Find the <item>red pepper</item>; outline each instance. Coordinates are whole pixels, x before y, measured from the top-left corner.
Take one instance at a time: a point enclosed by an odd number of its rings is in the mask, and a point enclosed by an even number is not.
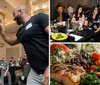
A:
[[[61,48],[66,54],[69,53],[69,49],[66,45],[62,44],[52,44],[50,48],[51,53],[53,49],[56,48]]]
[[[89,70],[89,72],[90,74],[94,72],[95,68],[95,65],[92,65]]]
[[[99,60],[100,58],[100,53],[96,52],[92,54],[92,58],[95,60]]]
[[[99,78],[100,76],[100,72],[97,72],[96,74]]]
[[[95,65],[100,66],[100,60],[97,60],[93,63],[95,63]]]
[[[57,44],[52,44],[50,47],[50,51],[51,53],[53,49],[57,47]]]

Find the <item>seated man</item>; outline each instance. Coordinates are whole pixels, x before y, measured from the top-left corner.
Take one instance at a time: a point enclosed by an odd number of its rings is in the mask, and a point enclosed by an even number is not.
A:
[[[8,79],[8,85],[11,85],[11,76],[9,72],[8,73],[9,67],[9,62],[8,64],[4,55],[1,60],[0,58],[0,68],[1,74],[0,78],[2,82],[2,84],[0,84],[0,85],[4,85],[4,77],[6,77],[7,75]]]

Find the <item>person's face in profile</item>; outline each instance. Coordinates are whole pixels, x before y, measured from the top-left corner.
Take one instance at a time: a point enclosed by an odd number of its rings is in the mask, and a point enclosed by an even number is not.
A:
[[[13,15],[14,19],[12,20],[17,21],[15,22],[19,25],[21,25],[23,20],[22,21],[22,16],[20,16],[24,13],[20,10],[15,10],[13,13]]]
[[[2,57],[2,61],[5,61],[4,57],[3,59]]]
[[[94,14],[98,14],[98,8],[96,6],[94,9]]]
[[[63,13],[63,7],[61,6],[60,7],[59,6],[57,10],[59,13]]]
[[[11,61],[14,61],[14,58],[11,58]]]
[[[78,13],[82,13],[82,7],[80,7],[78,11]]]

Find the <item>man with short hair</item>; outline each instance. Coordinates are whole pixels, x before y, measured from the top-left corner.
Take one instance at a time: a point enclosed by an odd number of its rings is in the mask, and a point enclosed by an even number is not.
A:
[[[0,84],[0,85],[4,85],[4,77],[6,77],[7,75],[8,79],[8,85],[9,85],[13,84],[11,82],[11,76],[8,70],[9,70],[9,64],[6,60],[5,56],[2,56],[2,59],[0,59],[0,69],[1,73],[0,77],[2,84]]]
[[[39,13],[33,16],[30,16],[30,15],[26,7],[24,6],[20,6],[16,8],[13,13],[14,19],[18,25],[22,25],[20,24],[24,25],[20,28],[19,29],[15,37],[12,38],[7,36],[3,30],[2,31],[2,27],[0,27],[0,33],[2,37],[8,44],[12,46],[17,44],[20,43],[23,45],[27,55],[29,63],[30,63],[32,69],[31,70],[28,77],[27,81],[27,85],[40,85],[45,84],[43,85],[48,85],[48,80],[49,80],[48,76],[49,74],[48,70],[49,72],[49,66],[48,68],[49,62],[48,64],[49,56],[49,51],[48,53],[49,47],[49,35],[48,37],[49,29],[49,19],[48,15],[43,13]]]

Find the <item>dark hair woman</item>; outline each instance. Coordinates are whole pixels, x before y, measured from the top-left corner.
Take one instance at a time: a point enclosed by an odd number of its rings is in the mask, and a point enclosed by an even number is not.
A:
[[[54,16],[54,20],[57,20],[59,22],[66,21],[69,17],[69,15],[65,12],[64,11],[64,6],[60,3],[58,3],[55,9]]]
[[[99,39],[100,35],[100,15],[99,15],[97,6],[96,6],[92,8],[90,13],[87,19],[87,21],[86,19],[84,25],[89,27],[92,28],[92,29],[96,34],[95,38],[94,36],[94,41],[98,41],[99,40],[100,41]]]
[[[85,20],[85,17],[83,13],[83,7],[80,5],[79,5],[76,10],[76,11],[73,15],[71,22],[75,24],[79,24],[82,23],[83,24]]]
[[[87,19],[87,21],[86,19],[84,25],[87,26],[91,27],[95,32],[98,32],[99,31],[98,27],[99,29],[99,22],[100,16],[98,12],[98,8],[96,6],[92,8],[90,13]]]

